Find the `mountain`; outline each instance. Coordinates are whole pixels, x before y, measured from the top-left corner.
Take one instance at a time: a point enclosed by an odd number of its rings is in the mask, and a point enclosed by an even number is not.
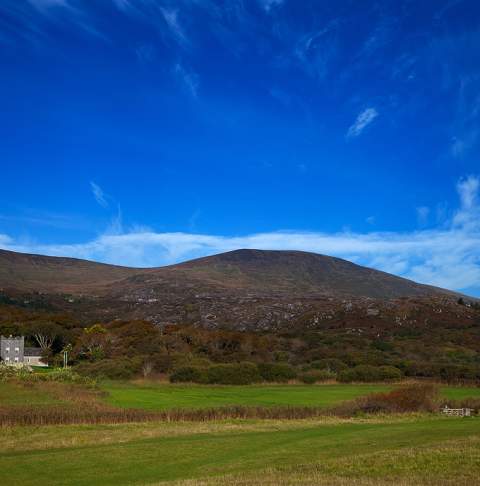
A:
[[[136,273],[138,270],[125,267],[104,264],[78,259],[27,254],[3,250],[0,250],[0,288],[25,291],[48,292],[83,293],[116,282]]]
[[[249,250],[243,249],[189,261],[173,267],[197,279],[219,287],[241,289],[259,293],[280,293],[292,295],[327,295],[337,297],[365,297],[385,299],[413,296],[449,293],[449,291],[421,284],[383,272],[364,267],[342,259],[318,254],[299,251],[279,251]]]
[[[268,295],[288,294],[293,295],[327,295],[335,297],[365,297],[385,299],[413,296],[451,293],[446,290],[424,285],[383,272],[364,267],[339,258],[299,251],[273,251],[242,249],[164,267],[144,269],[116,266],[77,259],[26,254],[0,250],[0,288],[53,293],[90,294],[147,289],[167,283],[189,287],[193,285],[219,291],[237,291]]]
[[[423,319],[421,308],[425,307],[425,323],[435,311],[435,320],[440,317],[436,309],[442,310],[456,302],[458,295],[450,291],[420,284],[383,272],[364,267],[342,259],[311,253],[296,251],[271,251],[243,249],[197,259],[170,266],[142,269],[109,265],[76,259],[23,254],[0,250],[0,301],[11,302],[25,306],[70,312],[86,320],[133,319],[147,319],[160,325],[172,323],[185,323],[209,328],[224,327],[239,329],[261,330],[324,325],[327,321],[331,326],[340,321],[343,326],[366,319],[366,325],[374,321],[395,322],[410,315]],[[455,319],[456,306],[440,315]]]

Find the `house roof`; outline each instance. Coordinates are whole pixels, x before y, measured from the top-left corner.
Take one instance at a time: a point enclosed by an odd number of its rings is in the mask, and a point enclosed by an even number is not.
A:
[[[42,353],[42,352],[41,348],[33,347],[25,347],[24,350],[24,356],[35,357],[41,357]]]

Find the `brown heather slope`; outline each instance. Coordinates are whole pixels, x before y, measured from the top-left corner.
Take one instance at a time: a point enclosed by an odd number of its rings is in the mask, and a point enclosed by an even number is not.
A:
[[[136,273],[136,269],[98,263],[79,259],[26,254],[3,250],[0,250],[0,288],[7,289],[13,289],[26,292],[69,293],[88,293],[104,286],[123,279]]]
[[[187,291],[222,293],[238,292],[242,294],[304,296],[361,297],[380,299],[434,295],[453,295],[449,291],[419,284],[390,274],[357,265],[342,259],[311,253],[295,251],[237,250],[165,267],[145,269],[122,267],[69,258],[32,255],[0,250],[0,288],[25,292],[66,293],[89,295],[97,294],[117,296],[131,293],[148,295],[153,293],[152,297],[159,298],[166,292],[180,293]]]
[[[460,323],[471,324],[473,316],[471,307],[457,305],[458,293],[423,285],[382,272],[363,267],[341,259],[305,252],[287,251],[238,250],[160,268],[140,269],[106,265],[82,260],[21,254],[0,250],[0,303],[29,308],[65,313],[85,322],[145,319],[158,325],[183,324],[213,329],[224,328],[237,330],[293,332],[320,329],[344,329],[349,333],[379,333],[383,329],[423,326],[456,326]]]
[[[343,259],[318,254],[299,251],[272,251],[243,249],[202,258],[179,264],[172,267],[210,285],[232,289],[243,289],[253,292],[267,294],[271,292],[293,295],[328,295],[336,297],[352,296],[385,299],[404,297],[446,294],[451,292],[446,290],[424,285],[383,272],[358,265]]]

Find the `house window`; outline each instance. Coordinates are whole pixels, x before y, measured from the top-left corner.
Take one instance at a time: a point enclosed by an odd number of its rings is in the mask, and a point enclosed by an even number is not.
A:
[[[8,358],[7,356],[5,359],[6,362],[9,362],[10,360],[9,356]]]
[[[19,351],[19,347],[15,347],[15,352],[18,353]]]
[[[5,349],[7,353],[10,351],[10,347],[6,347]]]
[[[20,358],[16,357],[14,358],[15,362],[18,362],[20,360],[18,359]]]

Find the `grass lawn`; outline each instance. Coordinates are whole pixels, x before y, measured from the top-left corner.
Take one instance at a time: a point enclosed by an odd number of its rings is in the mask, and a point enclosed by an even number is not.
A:
[[[205,408],[232,405],[255,406],[328,406],[366,394],[388,390],[390,387],[383,385],[322,385],[318,386],[300,385],[283,385],[225,386],[151,384],[147,385],[123,384],[114,384],[110,383],[101,387],[109,393],[107,400],[110,404],[121,407],[161,410],[177,408]]]
[[[152,410],[163,410],[177,408],[205,408],[232,405],[255,406],[310,406],[327,407],[346,400],[350,400],[360,396],[375,392],[387,391],[393,387],[385,385],[369,384],[339,384],[310,386],[306,385],[266,385],[244,386],[215,386],[155,384],[109,383],[101,387],[108,392],[107,402],[118,407],[145,409]],[[480,398],[480,388],[470,387],[442,387],[440,393],[447,398],[461,399],[469,397]]]
[[[108,404],[123,408],[134,408],[152,410],[165,410],[177,408],[197,409],[218,407],[230,405],[253,406],[305,406],[328,407],[340,402],[375,392],[385,391],[392,388],[388,385],[368,384],[295,385],[216,386],[189,385],[117,383],[112,382],[100,385],[109,394],[105,399]],[[6,383],[2,382],[0,386],[0,406],[47,405],[58,403],[59,399],[55,397],[39,383],[35,385]],[[461,399],[471,397],[480,398],[480,387],[441,387],[441,395],[451,399]]]
[[[412,417],[341,421],[251,421],[202,424],[149,424],[110,426],[72,426],[33,428],[25,427],[4,430],[0,447],[0,467],[2,471],[2,484],[48,485],[92,485],[157,484],[162,481],[191,480],[220,477],[211,481],[216,484],[335,484],[342,478],[352,484],[363,479],[382,480],[388,479],[394,484],[445,484],[443,480],[450,480],[452,485],[473,484],[480,475],[480,419],[468,419],[418,416]]]
[[[440,391],[442,396],[446,398],[460,400],[468,398],[480,398],[480,387],[455,387],[452,386],[448,387],[441,387]]]

